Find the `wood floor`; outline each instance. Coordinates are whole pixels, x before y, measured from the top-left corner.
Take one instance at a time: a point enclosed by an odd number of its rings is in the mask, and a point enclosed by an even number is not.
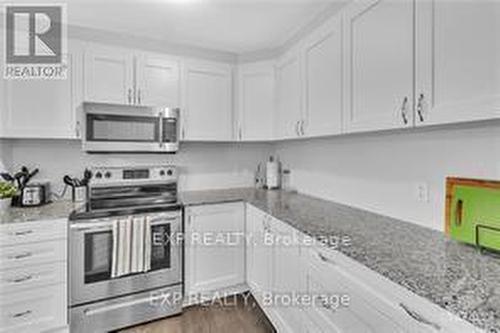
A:
[[[275,331],[265,315],[250,295],[240,296],[230,297],[208,305],[198,305],[190,307],[184,309],[181,315],[122,330],[118,333],[227,333],[273,333]]]

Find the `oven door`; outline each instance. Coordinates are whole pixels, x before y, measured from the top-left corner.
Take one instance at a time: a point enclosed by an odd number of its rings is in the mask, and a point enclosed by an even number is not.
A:
[[[113,240],[112,227],[113,219],[109,218],[75,222],[70,227],[70,278],[71,289],[70,302],[72,306],[129,294],[141,291],[182,283],[182,264],[181,211],[150,214],[134,215],[134,218],[142,216],[149,216],[151,220],[151,249],[150,270],[146,272],[133,274],[111,279]]]

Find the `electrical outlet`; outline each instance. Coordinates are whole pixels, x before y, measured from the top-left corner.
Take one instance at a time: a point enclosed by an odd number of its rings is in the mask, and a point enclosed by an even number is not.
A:
[[[427,183],[421,182],[423,183],[420,183],[416,184],[416,195],[417,201],[426,203],[429,202],[429,188]]]

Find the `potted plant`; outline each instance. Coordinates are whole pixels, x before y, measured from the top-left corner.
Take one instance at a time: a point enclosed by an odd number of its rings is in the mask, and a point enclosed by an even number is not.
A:
[[[17,188],[12,184],[8,182],[1,182],[0,180],[0,211],[2,211],[8,208],[11,204],[11,198],[15,196],[17,192]]]

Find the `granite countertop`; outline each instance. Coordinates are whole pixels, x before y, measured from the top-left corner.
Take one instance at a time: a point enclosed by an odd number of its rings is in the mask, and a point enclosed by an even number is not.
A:
[[[42,206],[34,207],[9,207],[4,211],[0,211],[0,225],[2,224],[19,223],[35,221],[48,221],[63,218],[68,218],[71,212],[81,206],[83,203],[77,203],[67,200],[63,200],[50,203]]]
[[[493,332],[500,332],[500,258],[490,254],[482,254],[475,248],[449,239],[441,232],[351,207],[297,193],[278,191],[267,191],[248,188],[181,192],[178,197],[185,206],[240,201],[248,202],[280,220],[289,224],[307,235],[320,239],[349,236],[350,245],[337,247],[339,251],[383,276],[468,321],[478,327]],[[45,206],[33,208],[10,208],[0,216],[0,224],[64,218],[80,205],[67,201],[60,201]]]
[[[425,298],[478,327],[491,332],[500,332],[500,259],[490,254],[481,254],[475,248],[449,239],[441,232],[366,211],[296,193],[243,189],[190,192],[184,194],[184,205],[214,203],[239,199],[244,200],[310,236],[321,239],[329,236],[338,237],[349,236],[351,245],[336,248],[342,253],[420,296]]]

